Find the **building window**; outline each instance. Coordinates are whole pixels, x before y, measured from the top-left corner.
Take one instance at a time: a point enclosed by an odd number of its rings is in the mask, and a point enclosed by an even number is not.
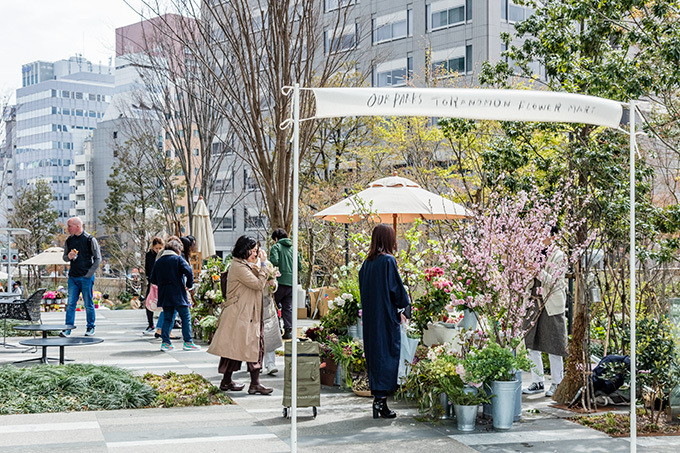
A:
[[[199,149],[197,148],[196,147],[193,151],[194,156],[199,156]]]
[[[409,59],[407,58],[384,63],[377,66],[376,65],[375,74],[374,86],[381,87],[398,86],[402,86],[406,84],[407,79],[409,72]]]
[[[185,214],[186,210],[185,206],[177,206],[176,209],[176,213],[179,214]]]
[[[465,69],[468,73],[473,71],[472,45],[467,43],[466,47],[465,64],[466,68]]]
[[[465,23],[466,17],[466,0],[446,0],[444,1],[434,2],[426,6],[427,30],[433,31]]]
[[[236,210],[234,209],[230,211],[230,212],[226,214],[220,223],[220,224],[217,229],[226,230],[235,230],[235,218]]]
[[[265,217],[258,211],[252,208],[244,207],[244,212],[245,228],[250,230],[257,229],[265,229]]]
[[[324,0],[325,10],[327,12],[339,9],[340,7],[344,7],[348,6],[353,5],[358,2],[355,1],[357,0]]]
[[[452,75],[455,73],[464,73],[466,70],[465,55],[467,51],[467,48],[462,47],[458,48],[434,52],[431,54],[432,68],[433,73],[440,77],[446,77]]]
[[[197,138],[199,137],[199,133],[198,129],[194,129],[193,132],[193,137]]]
[[[517,22],[522,21],[534,14],[534,11],[532,8],[524,7],[519,5],[515,5],[511,0],[501,0],[501,20],[511,22]]]
[[[377,44],[407,37],[412,35],[412,10],[408,10],[397,13],[378,17],[373,20],[373,43]]]
[[[351,50],[358,46],[359,27],[358,23],[344,28],[338,37],[333,30],[328,30],[324,32],[325,52],[327,54]]]
[[[246,190],[249,191],[253,191],[258,189],[257,178],[253,175],[246,169],[244,169],[244,185]]]

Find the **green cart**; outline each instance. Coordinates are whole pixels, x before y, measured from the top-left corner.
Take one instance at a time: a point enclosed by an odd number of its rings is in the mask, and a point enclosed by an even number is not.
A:
[[[317,342],[306,341],[306,342],[297,342],[297,408],[312,407],[314,419],[317,414],[317,407],[320,406],[320,369],[319,346]],[[284,389],[283,396],[283,417],[290,417],[291,397],[292,345],[292,341],[286,341],[285,346]]]

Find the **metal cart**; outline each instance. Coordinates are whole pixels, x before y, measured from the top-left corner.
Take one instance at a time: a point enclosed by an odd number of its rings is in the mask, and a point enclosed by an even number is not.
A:
[[[312,407],[313,418],[317,417],[317,407],[320,406],[320,368],[319,345],[316,341],[297,342],[297,407]],[[290,417],[291,397],[292,347],[292,341],[287,341],[284,348],[285,354],[284,381],[283,404],[283,417]]]

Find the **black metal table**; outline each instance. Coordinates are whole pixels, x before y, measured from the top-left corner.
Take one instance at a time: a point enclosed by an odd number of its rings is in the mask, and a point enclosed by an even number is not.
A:
[[[38,332],[42,332],[42,339],[48,339],[47,333],[51,331],[61,331],[75,329],[77,326],[62,324],[31,324],[29,325],[21,325],[12,327],[16,330]],[[39,361],[42,363],[48,363],[48,359],[57,360],[57,358],[51,357],[46,357],[44,356],[40,358],[29,359],[13,362],[16,363],[21,363],[35,361]],[[46,351],[43,347],[43,354]]]
[[[64,348],[67,346],[73,346],[97,344],[103,342],[103,339],[94,337],[58,337],[56,338],[39,338],[23,340],[19,342],[21,345],[30,346],[42,347],[42,356],[39,360],[43,363],[48,363],[47,350],[48,347],[59,347],[59,364],[64,364]]]

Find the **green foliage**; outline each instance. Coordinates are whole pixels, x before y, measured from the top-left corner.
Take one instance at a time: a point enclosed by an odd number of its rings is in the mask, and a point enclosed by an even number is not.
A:
[[[69,364],[64,366],[43,365],[27,368],[19,368],[9,365],[0,367],[0,414],[8,414],[121,409],[140,408],[152,405],[158,393],[127,370],[108,366],[77,364]]]
[[[475,406],[482,404],[489,404],[493,395],[488,395],[484,392],[473,390],[469,388],[467,389],[460,387],[454,387],[450,390],[447,390],[446,393],[448,398],[451,403],[456,405]]]
[[[215,386],[202,376],[196,373],[182,374],[178,374],[174,372],[169,372],[161,376],[150,373],[146,373],[141,379],[158,392],[158,396],[152,406],[159,407],[170,407],[199,406],[217,404],[232,404],[233,402],[229,397],[225,395]]]
[[[439,388],[439,383],[434,372],[437,366],[433,361],[425,359],[417,361],[412,365],[408,374],[402,382],[395,395],[396,398],[413,401],[417,403],[419,412],[428,417],[437,418],[442,410],[439,400],[439,396],[442,392]]]
[[[637,320],[636,329],[636,355],[637,381],[642,390],[642,395],[650,402],[651,408],[649,412],[650,422],[657,423],[660,412],[655,410],[656,399],[660,401],[662,406],[667,403],[670,393],[680,380],[680,355],[676,347],[676,340],[673,334],[673,326],[665,316],[657,320],[649,315]],[[629,348],[630,342],[630,336],[627,332],[624,338],[624,345]]]
[[[475,383],[498,381],[511,381],[515,379],[515,373],[520,370],[527,371],[531,369],[532,365],[527,356],[527,350],[523,347],[518,349],[514,352],[509,348],[505,348],[493,342],[489,342],[484,348],[479,351],[469,351],[463,362],[465,373],[465,379],[469,382],[477,382]]]
[[[133,294],[132,294],[126,290],[123,290],[118,294],[117,299],[123,304],[129,304],[133,297]]]

